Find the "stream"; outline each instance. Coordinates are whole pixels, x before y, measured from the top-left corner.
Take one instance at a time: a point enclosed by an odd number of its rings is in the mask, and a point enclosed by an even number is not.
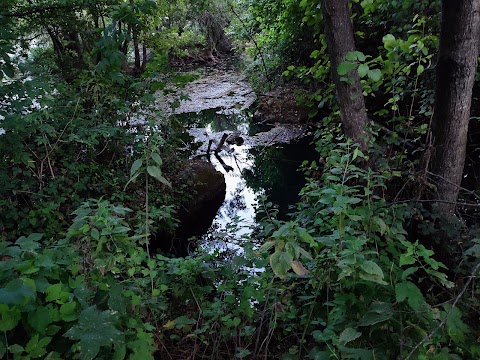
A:
[[[298,194],[305,181],[303,174],[297,170],[304,160],[314,158],[315,153],[310,143],[308,129],[302,125],[271,124],[267,126],[254,124],[252,108],[256,100],[256,95],[241,72],[229,63],[214,67],[206,67],[195,70],[196,80],[189,82],[182,88],[177,90],[177,98],[179,93],[188,95],[188,99],[183,101],[171,112],[171,116],[184,125],[187,129],[188,136],[183,150],[192,158],[201,158],[211,162],[217,170],[224,175],[226,184],[226,197],[207,232],[197,239],[200,247],[209,252],[236,252],[240,251],[244,237],[250,235],[258,221],[256,212],[259,196],[265,196],[278,207],[280,218],[286,218],[290,206],[294,205],[298,199]],[[227,141],[218,153],[214,153],[223,137],[228,135]],[[173,96],[162,99],[163,103],[175,101]]]

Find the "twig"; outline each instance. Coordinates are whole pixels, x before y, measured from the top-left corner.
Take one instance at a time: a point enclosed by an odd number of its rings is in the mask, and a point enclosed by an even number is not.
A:
[[[433,173],[429,171],[426,171],[426,174],[431,175],[459,189],[460,190],[464,191],[480,200],[480,196],[479,196],[473,191],[467,189],[457,184],[453,183],[452,182],[437,174]]]
[[[54,149],[61,139],[63,135],[68,127],[73,121],[75,118],[78,107],[79,106],[80,98],[79,98],[75,107],[74,112],[71,119],[70,120],[65,126],[62,130],[56,141],[52,146],[51,144],[51,150],[47,153],[45,158],[49,157],[50,155],[54,150]]]
[[[212,146],[213,141],[211,138],[209,141],[207,150],[206,155],[209,156],[210,154],[211,148],[211,144]]]
[[[465,284],[462,290],[456,298],[452,305],[452,307],[446,315],[443,321],[439,324],[437,328],[433,330],[430,334],[420,341],[404,359],[405,360],[410,359],[420,346],[431,339],[435,334],[439,330],[445,325],[450,315],[458,302],[465,292],[480,268],[480,261],[472,271],[471,275],[468,280]]]
[[[216,149],[215,150],[215,154],[217,154],[221,151],[228,136],[228,134],[226,133],[224,133]]]
[[[259,348],[261,334],[263,325],[265,321],[265,314],[266,316],[268,302],[274,279],[273,276],[266,295],[263,310],[261,314],[260,322],[259,327],[257,331],[257,335],[255,345],[254,351],[252,355],[252,359],[255,360],[257,357],[257,353],[260,349]]]
[[[266,79],[270,86],[272,85],[271,82],[270,75],[268,72],[265,60],[263,56],[263,54],[259,46],[253,36],[250,32],[245,23],[233,7],[233,5],[229,5],[232,12],[238,19],[242,25],[245,29],[248,37],[252,42],[257,50],[257,52],[260,57],[262,64],[265,73]]]
[[[196,328],[198,331],[200,321],[202,314],[202,309],[191,287],[190,286],[190,290],[194,299],[199,310],[199,312],[197,320]],[[193,359],[195,359],[195,357],[197,350],[197,340],[198,336],[195,336],[194,346],[193,353]]]

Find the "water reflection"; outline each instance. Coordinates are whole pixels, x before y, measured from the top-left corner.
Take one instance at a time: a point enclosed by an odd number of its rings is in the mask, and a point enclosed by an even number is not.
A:
[[[278,144],[267,146],[252,146],[252,142],[248,141],[241,145],[225,145],[217,154],[213,153],[225,132],[233,132],[238,136],[248,137],[257,134],[261,128],[250,126],[248,114],[237,114],[230,116],[209,110],[198,114],[183,114],[185,120],[194,125],[188,131],[195,141],[200,142],[201,146],[192,146],[193,156],[206,158],[224,175],[226,183],[226,197],[207,233],[200,237],[199,242],[202,249],[209,252],[218,251],[222,253],[242,254],[245,238],[252,234],[253,228],[256,224],[257,196],[262,195],[267,195],[269,200],[279,205],[281,215],[286,216],[289,206],[295,204],[298,199],[298,194],[305,181],[302,173],[297,170],[303,160],[311,157],[309,141],[305,139],[295,143],[287,144]],[[207,156],[208,144],[212,139],[214,144],[209,155]]]

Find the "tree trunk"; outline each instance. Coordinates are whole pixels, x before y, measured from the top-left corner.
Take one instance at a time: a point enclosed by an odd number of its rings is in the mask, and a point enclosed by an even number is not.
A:
[[[138,30],[136,25],[134,24],[133,23],[131,27],[132,31],[132,37],[134,49],[134,66],[136,71],[140,71],[141,65],[140,54],[138,36]],[[131,7],[132,12],[136,13],[135,12],[135,5],[134,0],[130,0],[129,2]]]
[[[468,128],[472,98],[472,90],[474,82],[479,48],[480,12],[480,0],[443,0],[439,55],[436,67],[435,110],[432,127],[433,156],[431,166],[432,179],[437,186],[437,191],[434,198],[441,201],[436,204],[438,211],[449,220],[453,216],[462,178],[466,152]]]
[[[139,71],[141,67],[140,52],[139,48],[138,35],[137,31],[135,28],[135,26],[133,26],[132,36],[133,40],[134,52],[134,65],[136,70]]]
[[[340,76],[337,71],[338,65],[345,60],[346,54],[355,50],[353,27],[351,20],[351,13],[348,0],[321,0],[322,8],[324,16],[325,28],[325,32],[330,59],[331,67],[331,75],[336,88],[337,99],[340,107],[341,119],[345,135],[360,143],[362,149],[367,149],[367,135],[366,128],[368,123],[368,119],[363,95],[359,77],[357,70],[353,70],[343,77],[348,77],[349,81],[342,81]]]
[[[147,47],[145,43],[146,42],[143,42],[142,47],[142,62],[141,66],[142,70],[144,70],[146,66],[147,62],[148,55],[147,51]]]

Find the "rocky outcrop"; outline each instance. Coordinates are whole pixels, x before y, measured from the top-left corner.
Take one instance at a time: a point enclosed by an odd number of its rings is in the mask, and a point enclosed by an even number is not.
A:
[[[210,226],[225,198],[226,192],[226,185],[224,176],[221,172],[217,171],[211,163],[199,160],[190,160],[185,169],[179,176],[180,181],[190,186],[189,198],[180,208],[177,215],[180,221],[180,224],[173,238],[168,242],[169,248],[164,250],[179,256],[184,256],[188,255],[189,245],[188,239],[193,236],[198,236],[204,234]]]
[[[261,97],[259,104],[253,118],[255,122],[263,124],[306,124],[309,118],[308,115],[309,109],[305,106],[299,105],[297,102],[295,93],[298,92],[293,89],[278,88],[269,92]]]
[[[214,166],[209,162],[197,160],[192,160],[188,169],[186,170],[184,175],[188,177],[192,183],[191,193],[194,197],[185,207],[187,218],[194,217],[190,223],[195,223],[197,218],[204,216],[205,213],[213,213],[212,220],[225,197],[226,186],[225,179],[222,173],[216,170]],[[207,229],[210,225],[211,221],[206,226]]]

